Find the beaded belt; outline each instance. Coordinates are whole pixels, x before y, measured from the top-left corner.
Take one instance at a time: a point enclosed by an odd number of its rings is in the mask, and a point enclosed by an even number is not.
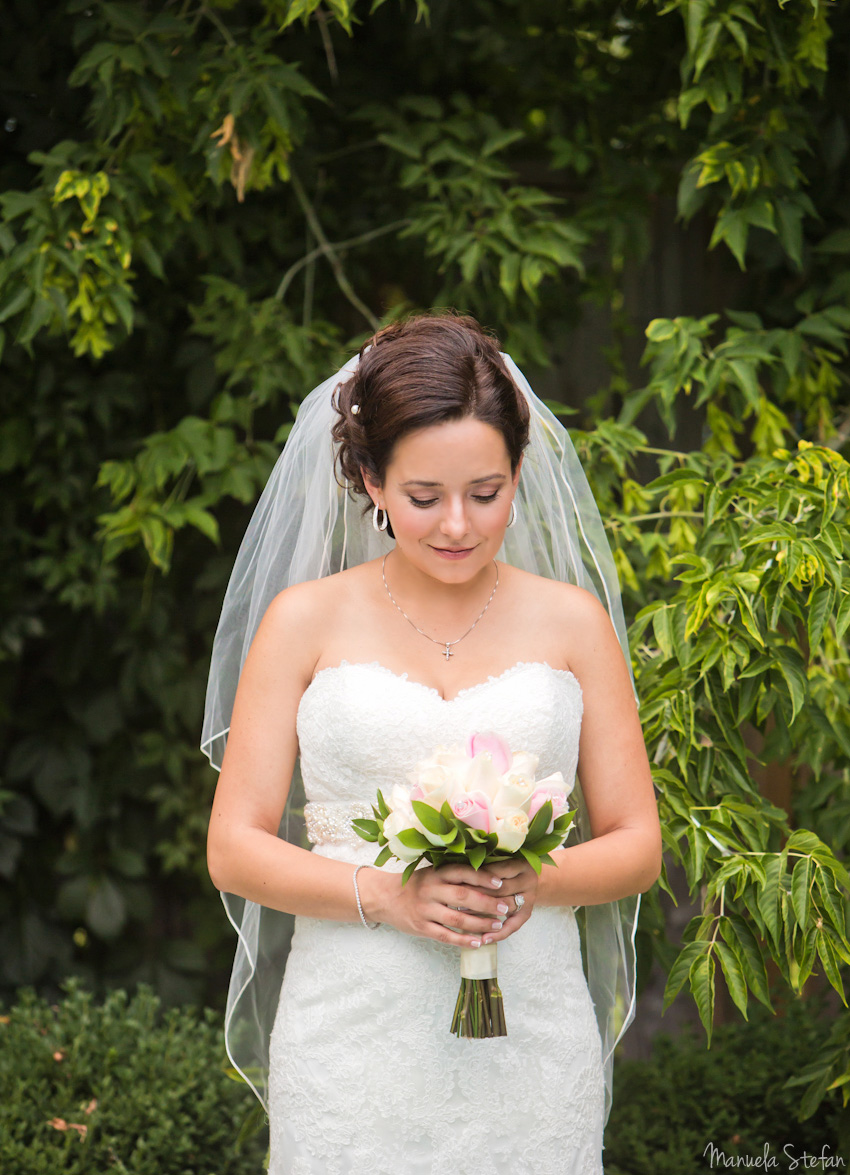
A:
[[[325,803],[315,802],[306,803],[304,810],[307,837],[312,844],[357,844],[365,847],[367,842],[363,841],[353,829],[351,823],[354,819],[373,818],[372,806],[365,802],[334,801]]]

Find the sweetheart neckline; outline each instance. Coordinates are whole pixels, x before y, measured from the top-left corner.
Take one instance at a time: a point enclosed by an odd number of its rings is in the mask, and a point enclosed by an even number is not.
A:
[[[451,698],[443,697],[439,690],[409,677],[407,672],[399,674],[391,670],[378,661],[366,662],[350,662],[344,659],[337,665],[326,666],[318,670],[302,694],[302,701],[307,694],[322,675],[340,671],[346,668],[376,669],[398,680],[421,690],[435,697],[444,704],[449,705],[479,690],[493,685],[507,678],[517,671],[530,668],[544,668],[553,673],[563,675],[565,679],[574,682],[581,696],[582,691],[579,680],[572,671],[551,666],[547,661],[518,661],[500,673],[488,676],[485,680],[463,688]]]

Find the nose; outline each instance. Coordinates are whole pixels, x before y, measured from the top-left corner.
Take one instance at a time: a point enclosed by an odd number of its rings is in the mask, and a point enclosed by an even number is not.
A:
[[[440,525],[441,533],[456,543],[466,536],[469,530],[465,499],[463,495],[449,495],[445,500]]]

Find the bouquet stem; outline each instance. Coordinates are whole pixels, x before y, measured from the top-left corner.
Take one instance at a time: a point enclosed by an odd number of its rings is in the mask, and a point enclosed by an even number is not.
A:
[[[497,978],[497,943],[479,948],[461,948],[461,984],[450,1031],[460,1038],[481,1039],[507,1035],[502,995]]]

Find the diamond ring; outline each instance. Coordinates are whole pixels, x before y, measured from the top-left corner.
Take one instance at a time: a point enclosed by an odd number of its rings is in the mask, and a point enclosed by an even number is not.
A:
[[[526,898],[520,893],[514,894],[516,906],[516,913],[524,906]]]

